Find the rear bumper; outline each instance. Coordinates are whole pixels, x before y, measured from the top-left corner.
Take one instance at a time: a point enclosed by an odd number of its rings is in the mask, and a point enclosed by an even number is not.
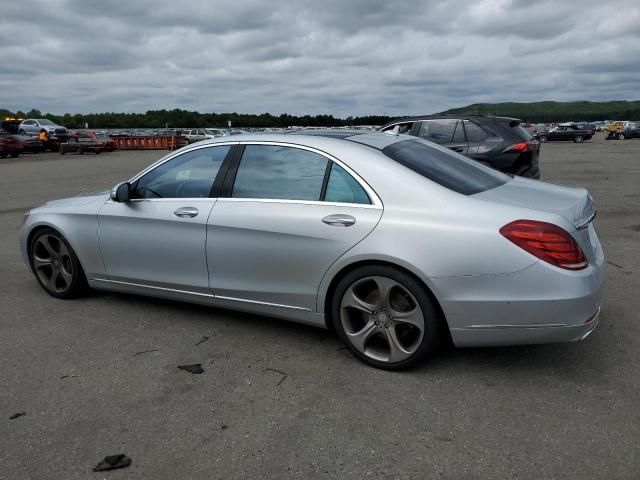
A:
[[[454,343],[460,347],[493,346],[522,345],[581,341],[591,334],[599,322],[599,309],[589,322],[582,325],[562,326],[553,326],[545,325],[525,327],[515,325],[471,328],[452,329],[451,333]]]
[[[513,345],[575,341],[584,338],[597,326],[601,307],[604,276],[604,257],[599,246],[596,258],[584,271],[564,271],[542,262],[538,262],[523,270],[511,274],[440,278],[432,279],[437,295],[446,318],[454,344],[461,347]]]

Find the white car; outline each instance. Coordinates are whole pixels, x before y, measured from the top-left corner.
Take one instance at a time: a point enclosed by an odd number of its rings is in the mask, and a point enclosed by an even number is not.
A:
[[[204,140],[216,138],[228,135],[223,130],[214,128],[199,128],[197,129],[187,129],[183,131],[182,136],[187,138],[188,142],[192,143]]]

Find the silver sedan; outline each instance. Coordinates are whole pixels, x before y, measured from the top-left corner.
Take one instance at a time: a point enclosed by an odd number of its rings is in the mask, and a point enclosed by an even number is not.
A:
[[[254,134],[205,141],[173,152],[110,191],[54,201],[29,211],[21,231],[21,250],[25,262],[48,295],[71,299],[92,288],[182,300],[278,317],[334,330],[357,357],[373,366],[389,369],[407,368],[434,351],[449,335],[456,346],[492,346],[581,340],[591,333],[599,321],[605,258],[592,223],[595,211],[588,191],[505,175],[427,141],[393,133],[332,133],[310,135]]]

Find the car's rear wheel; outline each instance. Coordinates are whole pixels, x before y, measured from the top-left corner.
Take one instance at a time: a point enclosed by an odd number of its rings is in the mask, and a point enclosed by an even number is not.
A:
[[[545,143],[543,142],[547,142],[548,139],[547,136],[543,135],[539,137],[539,141]]]
[[[17,158],[20,154],[20,152],[18,151],[13,151],[15,152],[11,152],[10,155],[13,158]]]
[[[617,138],[620,140],[624,140],[625,138],[625,134],[623,133],[618,133]]]
[[[574,137],[574,142],[577,143],[582,143],[584,141],[584,137],[582,135],[578,135]]]
[[[439,338],[440,320],[432,300],[421,283],[409,274],[390,266],[365,266],[350,272],[337,285],[332,301],[332,318],[336,332],[356,357],[368,364],[378,368],[396,370],[407,368],[414,365],[435,350]]]
[[[55,230],[47,228],[39,231],[33,238],[30,245],[30,260],[32,269],[38,282],[47,293],[55,297],[65,299],[77,297],[86,291],[87,283],[83,270],[75,253],[64,237]]]
[[[19,132],[20,135],[26,135],[26,131],[24,129],[20,129]]]

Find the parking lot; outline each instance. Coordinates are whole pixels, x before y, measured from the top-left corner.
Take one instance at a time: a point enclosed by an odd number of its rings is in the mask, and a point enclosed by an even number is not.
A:
[[[369,368],[352,357],[334,335],[321,330],[258,316],[127,295],[99,293],[74,301],[60,301],[46,295],[20,261],[18,234],[23,212],[48,200],[107,188],[127,178],[164,154],[159,151],[124,151],[98,155],[38,154],[0,160],[0,311],[3,315],[0,330],[0,479],[111,479],[354,478],[506,479],[549,478],[640,479],[640,140],[606,141],[599,133],[591,142],[543,144],[540,157],[542,180],[589,188],[599,210],[595,223],[608,261],[605,303],[597,330],[582,343],[486,349],[449,349],[413,371],[394,373]],[[91,470],[105,455],[125,453],[134,461],[129,468],[101,474]],[[178,369],[178,365],[202,363],[204,373],[197,375]]]

